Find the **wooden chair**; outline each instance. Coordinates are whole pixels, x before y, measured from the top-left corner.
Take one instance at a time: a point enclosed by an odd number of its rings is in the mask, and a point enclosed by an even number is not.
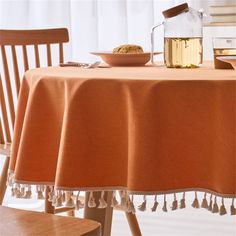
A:
[[[63,63],[64,59],[63,50],[63,44],[69,41],[68,29],[64,28],[59,28],[57,29],[23,30],[0,30],[0,41],[1,53],[4,75],[1,79],[0,86],[0,108],[2,115],[2,122],[0,122],[0,154],[4,154],[6,157],[2,173],[0,177],[0,204],[2,204],[6,189],[7,169],[8,170],[10,151],[10,144],[12,140],[12,131],[14,126],[16,109],[14,99],[13,100],[15,94],[17,98],[20,88],[21,81],[20,79],[22,76],[19,71],[17,51],[17,47],[22,48],[22,54],[20,58],[24,66],[24,72],[29,69],[28,47],[30,46],[34,48],[34,68],[40,67],[40,53],[39,46],[43,45],[45,48],[47,56],[47,65],[51,67],[52,63],[51,45],[55,44],[59,45],[59,59],[55,64]],[[45,207],[46,212],[52,212],[53,209],[50,204],[46,200]],[[9,67],[10,58],[7,52],[7,48],[10,48],[11,54],[12,68]],[[6,91],[7,99],[4,99],[4,90],[2,81],[4,81]],[[14,74],[13,78],[10,78],[10,71],[13,69]],[[7,114],[7,108],[8,106],[9,116]]]
[[[0,206],[0,235],[9,236],[15,235],[22,236],[28,236],[35,235],[40,236],[51,235],[51,236],[55,235],[59,236],[70,235],[78,235],[97,236],[101,236],[101,227],[98,222],[86,219],[82,219],[71,217],[56,216],[51,214],[21,210]]]
[[[40,67],[40,55],[39,46],[42,45],[45,47],[47,56],[47,65],[52,66],[51,44],[59,44],[59,61],[55,64],[63,63],[64,59],[63,52],[63,44],[69,41],[68,30],[64,28],[59,28],[57,29],[24,30],[0,30],[0,40],[1,54],[4,74],[3,79],[5,85],[7,98],[7,104],[4,98],[2,80],[0,84],[0,108],[2,112],[3,128],[0,123],[0,153],[6,155],[4,166],[0,179],[0,205],[1,205],[6,189],[7,170],[8,170],[10,151],[10,144],[12,140],[11,130],[13,130],[15,119],[15,113],[16,107],[13,99],[14,95],[18,96],[21,82],[20,79],[22,76],[19,71],[17,52],[16,48],[21,47],[23,58],[24,71],[29,70],[28,46],[33,46],[34,50],[34,67]],[[135,214],[130,213],[126,213],[126,216],[133,234],[137,235],[141,235],[137,220]],[[69,210],[68,208],[62,209],[54,209],[51,204],[46,198],[45,203],[45,212],[50,213],[58,213]],[[12,63],[13,65],[14,79],[10,78],[9,57],[8,58],[6,47],[10,47]],[[9,109],[9,117],[7,114],[6,105]],[[69,211],[71,216],[74,215],[73,211]],[[50,190],[46,189],[46,194]]]

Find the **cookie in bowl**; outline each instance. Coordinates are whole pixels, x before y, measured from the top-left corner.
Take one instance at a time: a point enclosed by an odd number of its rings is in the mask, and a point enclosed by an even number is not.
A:
[[[144,52],[141,46],[137,45],[127,44],[123,45],[121,45],[113,49],[113,53],[116,54],[134,53],[144,53]]]

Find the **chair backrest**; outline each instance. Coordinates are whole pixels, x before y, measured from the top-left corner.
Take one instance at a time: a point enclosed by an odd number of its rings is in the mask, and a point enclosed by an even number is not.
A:
[[[35,67],[40,67],[40,56],[39,45],[45,45],[46,52],[47,56],[47,65],[51,67],[52,63],[51,44],[59,44],[59,63],[63,63],[63,43],[69,42],[68,30],[65,28],[58,28],[56,29],[49,29],[27,30],[0,30],[0,40],[1,54],[3,66],[4,76],[3,78],[6,90],[6,91],[10,117],[11,122],[8,122],[13,129],[15,118],[15,108],[14,104],[13,95],[14,94],[18,95],[20,88],[20,81],[21,76],[19,72],[18,59],[22,60],[24,67],[24,71],[29,70],[29,60],[27,52],[27,46],[33,46],[34,48]],[[6,47],[10,47],[11,55],[11,59],[13,68],[14,79],[11,79],[10,76],[9,59]],[[22,55],[20,59],[15,48],[19,46],[22,48]],[[15,91],[12,89],[15,88]]]

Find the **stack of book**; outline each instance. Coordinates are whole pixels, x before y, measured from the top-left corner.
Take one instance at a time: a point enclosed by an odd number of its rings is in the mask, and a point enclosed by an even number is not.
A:
[[[210,6],[210,9],[211,23],[236,23],[236,5],[216,5],[214,6]]]

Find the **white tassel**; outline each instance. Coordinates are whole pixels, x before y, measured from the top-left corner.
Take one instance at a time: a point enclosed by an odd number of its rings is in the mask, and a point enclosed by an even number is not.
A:
[[[166,195],[164,195],[164,202],[163,209],[162,207],[163,212],[167,212],[167,206]]]
[[[14,183],[14,175],[10,170],[8,173],[7,183],[5,184],[10,187],[13,187]]]
[[[111,207],[114,207],[118,205],[118,202],[116,198],[116,194],[114,190],[113,193],[113,194],[111,202]]]
[[[20,197],[23,198],[25,194],[25,187],[23,185],[20,190]]]
[[[217,204],[217,198],[215,195],[215,198],[213,206],[212,213],[218,213],[219,212],[219,208]]]
[[[62,207],[63,206],[62,197],[62,196],[59,192],[56,198],[55,205],[53,206],[58,207]]]
[[[20,188],[21,190],[21,185],[19,184],[15,184],[15,194],[16,198],[21,198],[22,197],[21,194]]]
[[[185,197],[185,192],[183,192],[183,196],[181,200],[180,201],[180,209],[186,208]]]
[[[157,197],[157,195],[155,195],[154,199],[154,203],[151,209],[152,212],[155,212],[158,206]]]
[[[126,211],[128,206],[127,207],[128,203],[127,205],[128,202],[127,195],[125,191],[120,191],[121,199],[120,205],[122,208],[122,209]]]
[[[63,190],[61,198],[63,203],[64,202],[66,201],[66,195],[64,191]]]
[[[90,194],[89,198],[88,205],[89,208],[93,208],[96,207],[95,198],[93,196],[93,191],[91,191]]]
[[[69,191],[67,193],[66,199],[67,197],[65,204],[66,207],[72,208],[76,205],[75,204],[72,198],[73,192]]]
[[[192,204],[192,207],[195,208],[199,208],[199,202],[197,196],[197,192],[195,192],[195,198]]]
[[[105,208],[107,207],[107,204],[104,198],[104,196],[105,192],[103,190],[101,193],[101,198],[100,196],[98,208],[102,208],[100,209]]]
[[[78,191],[76,198],[76,210],[82,209],[84,206],[84,205],[79,198],[80,191]]]
[[[133,201],[133,194],[130,200],[129,198],[127,210],[127,212],[131,212],[131,213],[135,214],[136,211],[135,208]]]
[[[234,198],[232,199],[231,210],[231,215],[236,215],[236,209],[234,205]]]
[[[42,191],[39,191],[37,195],[37,199],[40,200],[44,200],[45,199]]]
[[[139,210],[142,211],[146,211],[146,197],[144,194],[143,199],[143,203],[139,206],[138,207]]]
[[[170,209],[175,210],[178,208],[178,203],[176,198],[176,194],[174,192],[174,200],[172,204],[172,208]]]
[[[54,186],[50,186],[50,192],[48,194],[48,201],[51,202],[53,201],[54,192],[53,187]]]
[[[57,203],[58,196],[57,196],[55,192],[54,195],[51,203],[53,204],[51,205],[55,207]]]
[[[207,195],[205,192],[204,197],[202,201],[201,208],[208,209],[209,205],[208,207],[208,203],[206,197]]]
[[[13,186],[11,189],[11,196],[14,197],[15,195],[15,188]]]
[[[212,211],[213,207],[212,194],[210,196],[210,202],[208,208],[209,211]]]
[[[42,192],[42,187],[40,186],[36,186],[37,198],[39,200],[43,200],[44,199],[43,190]]]
[[[224,204],[224,200],[222,197],[222,204],[220,208],[220,212],[219,210],[220,215],[224,215],[227,214],[226,208],[225,208]]]
[[[32,195],[31,187],[29,184],[28,187],[27,191],[25,191],[24,199],[25,198],[26,199],[30,199]]]

